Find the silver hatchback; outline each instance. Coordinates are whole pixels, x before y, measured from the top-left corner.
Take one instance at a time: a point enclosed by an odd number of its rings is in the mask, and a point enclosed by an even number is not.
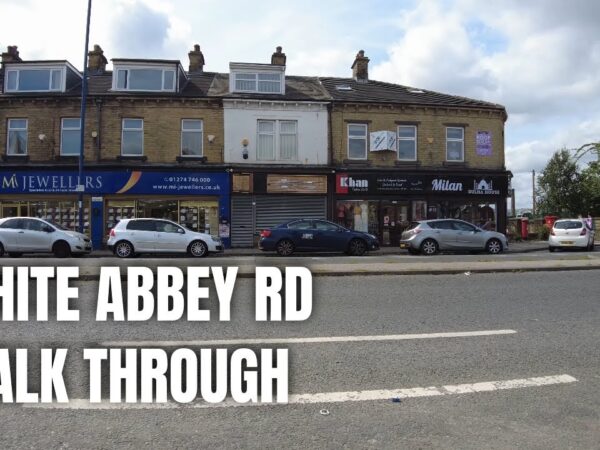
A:
[[[401,236],[400,247],[408,250],[410,254],[434,255],[439,251],[453,251],[462,250],[485,251],[492,254],[497,254],[508,249],[508,241],[505,235],[494,231],[487,231],[465,221],[454,219],[439,219],[414,222]]]

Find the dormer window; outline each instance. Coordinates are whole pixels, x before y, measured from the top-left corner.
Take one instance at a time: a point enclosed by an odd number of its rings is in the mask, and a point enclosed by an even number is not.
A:
[[[175,83],[176,78],[174,69],[144,68],[125,68],[116,70],[115,89],[118,90],[144,91],[175,91],[176,88]]]
[[[179,61],[153,60],[113,59],[113,72],[112,89],[116,91],[159,92],[177,92],[180,87],[184,85],[187,78]]]
[[[251,93],[284,94],[285,90],[285,76],[284,74],[285,66],[260,64],[230,63],[230,88],[231,92]]]
[[[40,68],[18,68],[6,70],[5,92],[62,92],[65,90],[65,68]]]

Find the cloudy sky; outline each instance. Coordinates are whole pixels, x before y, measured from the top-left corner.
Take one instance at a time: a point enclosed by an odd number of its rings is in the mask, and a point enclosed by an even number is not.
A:
[[[350,66],[357,51],[362,48],[370,58],[370,78],[485,100],[506,105],[509,116],[506,128],[506,167],[514,173],[513,185],[517,190],[517,208],[531,207],[531,170],[540,171],[554,151],[563,148],[576,148],[586,143],[600,141],[600,0],[506,0],[495,2],[484,0],[436,0],[426,1],[382,0],[281,0],[274,2],[199,0],[93,0],[90,45],[101,44],[108,58],[157,58],[180,59],[187,67],[187,53],[196,42],[201,45],[207,64],[204,70],[227,72],[229,61],[268,62],[275,46],[281,45],[287,55],[287,74],[351,76]],[[23,59],[67,59],[77,67],[82,68],[87,0],[0,0],[0,48],[17,44]]]

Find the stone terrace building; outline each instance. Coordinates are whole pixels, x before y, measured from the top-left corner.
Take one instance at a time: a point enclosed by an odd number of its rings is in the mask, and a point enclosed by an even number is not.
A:
[[[377,235],[383,245],[397,245],[401,234],[411,221],[436,218],[459,218],[500,231],[506,230],[506,202],[510,173],[505,169],[504,150],[504,126],[507,116],[504,106],[476,100],[393,84],[368,79],[368,59],[360,50],[352,66],[353,78],[321,78],[322,83],[332,97],[330,137],[331,163],[336,173],[333,189],[335,193],[330,212],[334,220],[343,225]]]
[[[96,45],[89,55],[89,83],[84,144],[84,229],[91,235],[95,248],[101,247],[109,230],[120,218],[139,217],[162,217],[172,219],[192,229],[222,235],[228,245],[229,213],[229,176],[223,164],[223,111],[220,99],[208,98],[207,92],[215,74],[203,72],[204,59],[198,45],[191,51],[189,72],[184,71],[179,61],[138,59],[113,59],[113,71],[106,71],[107,61],[100,47]],[[78,225],[77,198],[81,87],[82,75],[66,61],[22,61],[15,46],[2,55],[0,106],[0,142],[6,143],[0,175],[0,217],[27,215],[50,219],[74,230]]]

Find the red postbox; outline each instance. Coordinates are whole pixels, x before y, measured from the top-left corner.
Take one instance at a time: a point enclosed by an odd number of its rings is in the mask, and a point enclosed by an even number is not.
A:
[[[529,219],[526,217],[522,217],[521,220],[521,238],[523,239],[527,239],[528,237],[528,225]]]

